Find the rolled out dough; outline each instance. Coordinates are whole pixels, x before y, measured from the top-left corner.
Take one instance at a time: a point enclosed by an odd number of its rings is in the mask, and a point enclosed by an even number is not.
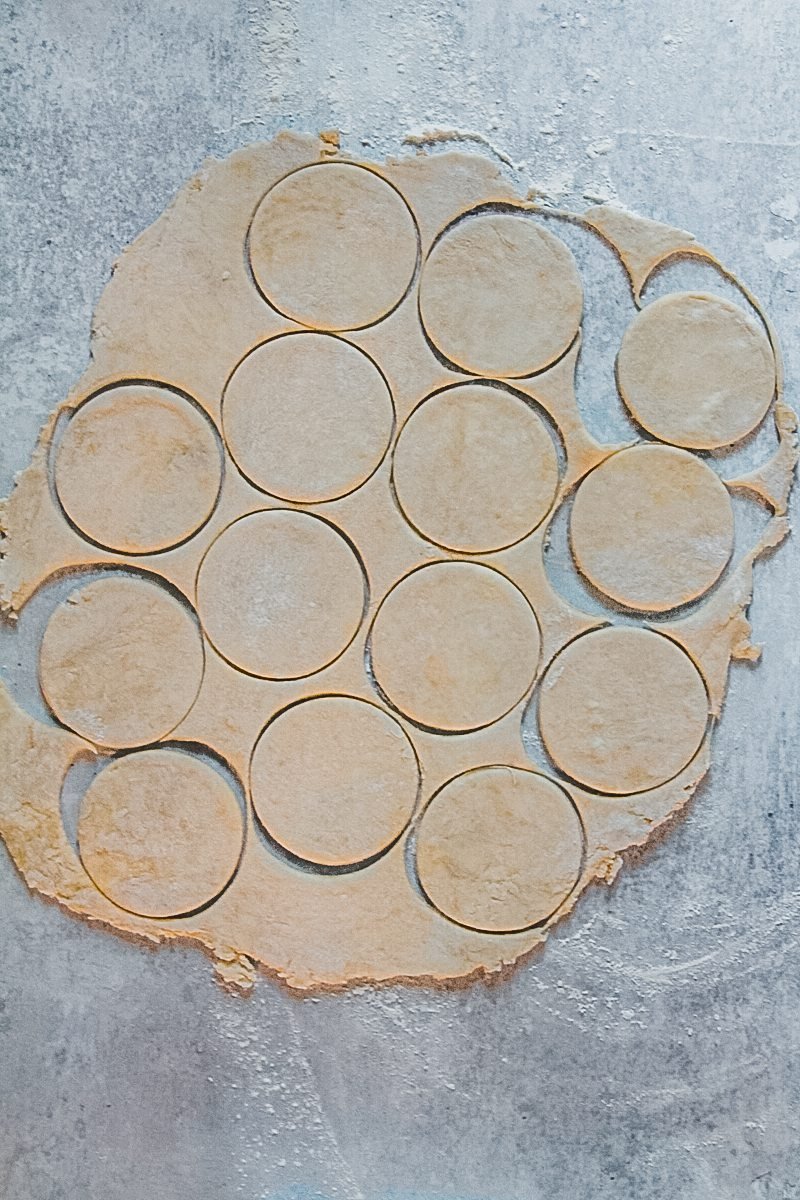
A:
[[[0,684],[0,833],[29,887],[95,924],[152,943],[178,938],[205,948],[225,984],[248,989],[259,966],[300,990],[393,980],[464,981],[502,969],[535,949],[593,879],[613,879],[627,848],[640,845],[690,798],[706,770],[731,660],[757,658],[746,617],[757,556],[784,538],[797,420],[782,398],[779,352],[766,316],[743,289],[740,303],[683,292],[640,308],[650,277],[675,252],[716,262],[690,235],[607,206],[581,214],[554,213],[518,196],[487,159],[460,154],[416,155],[382,165],[353,162],[326,139],[284,134],[206,166],[120,260],[95,312],[93,355],[85,375],[52,417],[1,516],[0,609],[10,617],[47,612],[37,661],[50,721],[28,713]],[[575,391],[584,290],[577,264],[558,234],[568,218],[618,256],[630,276],[630,322],[617,356],[620,393],[649,438],[629,448],[598,443],[584,425]],[[747,436],[771,412],[778,448],[730,487],[691,449],[725,447]],[[574,564],[595,591],[591,612],[561,596],[549,551],[556,515],[569,506]],[[771,511],[758,542],[732,550],[731,487],[739,504],[760,503]],[[97,768],[79,808],[77,845],[61,808],[71,764],[89,758]],[[52,588],[76,572],[67,600]]]

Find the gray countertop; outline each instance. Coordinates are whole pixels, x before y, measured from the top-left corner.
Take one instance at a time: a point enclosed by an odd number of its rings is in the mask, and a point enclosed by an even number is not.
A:
[[[683,819],[609,888],[592,888],[540,954],[502,983],[452,991],[399,987],[298,1000],[264,977],[247,1000],[223,993],[202,954],[181,947],[148,951],[81,923],[29,894],[4,852],[0,854],[0,1193],[9,1200],[304,1200],[308,1197],[387,1200],[784,1200],[800,1196],[800,1114],[798,728],[800,711],[799,550],[795,537],[758,566],[751,616],[764,661],[734,668],[709,775]],[[610,197],[641,213],[689,229],[752,288],[777,326],[786,362],[788,400],[797,407],[800,359],[795,283],[800,259],[800,29],[791,0],[700,2],[459,0],[21,0],[1,3],[4,49],[2,262],[5,282],[0,493],[29,458],[41,422],[85,367],[91,312],[118,252],[157,216],[202,160],[288,127],[311,132],[339,126],[345,148],[369,158],[403,151],[403,137],[435,127],[456,129],[494,144],[512,178],[575,210]],[[584,402],[602,424],[609,395],[587,385]],[[0,649],[9,672],[16,646],[7,634]]]

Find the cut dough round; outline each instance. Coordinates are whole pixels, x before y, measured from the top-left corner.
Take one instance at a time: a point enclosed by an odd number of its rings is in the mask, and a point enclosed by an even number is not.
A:
[[[317,672],[338,657],[351,642],[361,622],[365,601],[365,579],[359,560],[344,537],[328,522],[309,514],[283,508],[247,514],[226,528],[210,546],[200,566],[197,583],[198,613],[208,638],[223,657],[242,670],[266,678],[293,679]]]
[[[187,603],[183,603],[159,583],[140,577],[131,578],[113,573],[76,589],[53,613],[44,632],[39,659],[39,676],[42,693],[56,717],[67,727],[98,746],[118,748],[148,744],[169,734],[187,714],[199,692],[204,670],[204,656],[201,633]]]
[[[534,682],[541,640],[534,612],[520,590],[501,573],[475,563],[449,562],[426,565],[403,578],[387,595],[377,613],[371,632],[372,667],[379,687],[400,712],[419,725],[436,730],[457,731],[479,728],[499,719],[520,700]]]
[[[204,524],[215,506],[222,480],[222,456],[211,422],[185,398],[168,388],[130,384],[108,390],[82,403],[69,420],[55,456],[54,477],[56,492],[67,516],[87,538],[104,547],[124,553],[141,554],[162,551],[188,538]]]
[[[264,730],[254,750],[250,776],[251,794],[256,813],[267,832],[292,855],[316,864],[343,866],[358,864],[388,848],[406,827],[414,809],[419,781],[418,764],[411,743],[398,721],[372,703],[344,695],[325,695],[300,702],[278,714]]]
[[[446,232],[433,248],[423,268],[420,284],[420,315],[429,338],[447,359],[475,375],[519,377],[539,371],[553,363],[571,344],[580,326],[583,302],[582,283],[573,256],[564,243],[523,214],[490,213],[468,217]]]
[[[776,388],[775,357],[764,329],[739,306],[716,295],[699,293],[674,293],[650,303],[635,318],[623,336],[617,363],[618,384],[623,401],[639,424],[658,439],[680,446],[698,449],[722,448],[738,441],[754,430],[767,412]]]
[[[570,543],[577,565],[590,582],[605,595],[628,607],[660,613],[688,602],[705,593],[719,577],[731,557],[734,541],[734,516],[730,497],[722,481],[710,467],[688,452],[668,446],[639,445],[612,455],[586,476],[577,490],[570,518]]]
[[[504,766],[492,766],[472,770],[453,779],[435,795],[422,816],[417,835],[417,871],[421,887],[432,904],[447,917],[461,925],[486,932],[503,933],[519,931],[543,923],[554,915],[576,886],[581,874],[584,849],[583,824],[571,799],[562,788],[545,777],[530,771]]]
[[[162,918],[185,915],[213,901],[229,883],[237,869],[244,838],[244,815],[229,785],[212,767],[182,751],[164,748],[137,752],[115,760],[102,770],[88,788],[81,807],[78,829],[79,852],[83,865],[97,887],[116,905],[143,917]]]
[[[539,723],[544,744],[553,761],[566,776],[591,789],[612,794],[627,794],[651,789],[673,778],[689,763],[703,742],[708,720],[708,698],[701,675],[688,655],[666,636],[647,630],[619,625],[581,635],[556,656],[543,678],[539,702]]]
[[[349,343],[329,335],[304,332],[277,337],[252,351],[237,367],[227,385],[223,400],[224,434],[230,453],[244,475],[260,489],[283,499],[307,503],[339,498],[360,486],[375,471],[389,446],[394,420],[393,401],[383,376],[369,357]]]
[[[553,502],[559,479],[558,454],[543,419],[522,398],[501,388],[469,383],[434,394],[415,409],[402,430],[394,452],[393,479],[397,498],[410,523],[426,538],[447,548],[470,553],[492,551],[517,543],[541,522]]]
[[[373,171],[359,165],[344,163],[324,163],[307,166],[285,177],[266,194],[256,212],[249,232],[249,255],[253,274],[261,291],[277,310],[302,324],[328,330],[353,330],[372,324],[388,314],[405,295],[416,269],[418,246],[416,223],[405,201],[393,187]]]

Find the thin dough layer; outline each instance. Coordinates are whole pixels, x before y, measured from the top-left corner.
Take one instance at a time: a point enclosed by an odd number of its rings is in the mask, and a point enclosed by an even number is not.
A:
[[[698,598],[716,582],[731,557],[734,541],[734,519],[731,501],[724,484],[712,469],[695,456],[673,447],[641,444],[612,455],[587,475],[577,490],[570,516],[570,542],[576,564],[589,581],[609,598],[630,608],[661,613]]]
[[[623,337],[617,364],[618,382],[623,399],[637,422],[655,437],[678,446],[696,449],[713,449],[733,445],[755,429],[762,420],[775,393],[776,375],[774,354],[764,329],[739,306],[711,293],[675,293],[650,303],[636,316]]]

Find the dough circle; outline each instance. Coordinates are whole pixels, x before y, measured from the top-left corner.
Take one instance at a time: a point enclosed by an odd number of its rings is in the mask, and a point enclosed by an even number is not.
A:
[[[54,481],[58,498],[67,516],[88,539],[106,548],[129,554],[155,553],[173,546],[190,537],[205,523],[215,506],[222,482],[222,456],[212,423],[184,397],[166,387],[128,384],[107,390],[85,401],[71,416],[55,454]]]
[[[97,746],[121,748],[144,745],[164,737],[182,721],[198,696],[204,669],[204,654],[201,634],[189,607],[158,582],[142,577],[125,577],[114,572],[77,588],[54,610],[44,632],[38,661],[41,691],[54,714],[63,724]]]
[[[310,514],[284,508],[251,513],[230,524],[210,546],[200,565],[197,582],[197,611],[209,641],[224,658],[247,673],[265,678],[294,679],[314,673],[334,661],[354,638],[363,617],[366,585],[361,563],[347,541],[330,523]]]
[[[161,748],[126,755],[111,762],[91,783],[82,802],[78,827],[78,840],[81,862],[97,887],[117,906],[144,917],[162,918],[183,916],[213,901],[229,883],[237,869],[244,838],[244,821],[240,805],[228,784],[210,765],[180,750]]]
[[[475,375],[521,377],[546,368],[559,358],[572,342],[580,326],[583,302],[582,286],[575,260],[565,243],[524,215],[507,213],[486,213],[466,218],[445,233],[434,246],[422,270],[419,294],[420,317],[431,341],[448,360]]]
[[[421,818],[417,834],[416,861],[420,885],[434,907],[460,925],[491,933],[516,932],[543,923],[553,916],[577,885],[582,869],[584,841],[583,824],[570,797],[558,784],[534,772],[505,766],[488,766],[469,771],[448,782],[432,799]]]
[[[458,731],[481,728],[502,717],[519,702],[531,686],[537,668],[540,645],[539,629],[533,610],[521,591],[504,575],[483,565],[463,562],[441,562],[420,567],[399,581],[385,598],[376,615],[371,632],[372,668],[379,688],[398,711],[417,724],[433,730]]]
[[[258,819],[274,840],[299,859],[328,866],[353,866],[377,855],[395,841],[411,819],[419,784],[419,770],[412,744],[397,720],[372,703],[344,695],[323,695],[302,701],[282,711],[265,727],[254,750],[250,775],[251,796]]]
[[[566,776],[593,790],[614,794],[629,794],[653,788],[675,777],[691,760],[703,741],[708,721],[708,699],[703,680],[691,659],[677,644],[657,632],[625,626],[604,628],[578,637],[556,656],[544,676],[539,697],[539,725],[544,744],[553,761]]]
[[[776,388],[775,357],[764,329],[739,306],[716,295],[700,293],[674,293],[648,304],[634,319],[623,336],[617,362],[617,375],[620,393],[631,414],[644,429],[665,442],[693,449],[714,449],[734,444],[755,429],[767,412]]]
[[[712,469],[689,452],[668,446],[642,444],[615,453],[584,477],[576,493],[570,517],[570,543],[576,563],[591,584],[613,600],[630,608],[662,613],[701,596],[716,582],[731,557],[734,541],[734,513],[726,487]]]
[[[479,384],[464,384],[431,395],[416,408],[403,427],[394,452],[393,481],[398,501],[409,522],[426,538],[446,548],[469,553],[494,551],[518,542],[540,523],[553,503],[559,480],[559,465],[554,443],[543,420],[522,398],[506,390]]]
[[[260,290],[278,311],[304,325],[329,330],[353,330],[375,323],[388,314],[406,294],[416,269],[418,246],[417,226],[408,206],[397,190],[373,170],[353,163],[321,163],[304,167],[283,178],[264,196],[254,216],[248,239],[249,262]]]
[[[339,498],[360,486],[374,472],[386,453],[393,429],[394,409],[388,386],[372,360],[358,348],[337,337],[309,332],[282,335],[256,348],[237,366],[224,391],[222,414],[224,434],[229,451],[243,474],[256,486],[281,499],[309,503]]]

